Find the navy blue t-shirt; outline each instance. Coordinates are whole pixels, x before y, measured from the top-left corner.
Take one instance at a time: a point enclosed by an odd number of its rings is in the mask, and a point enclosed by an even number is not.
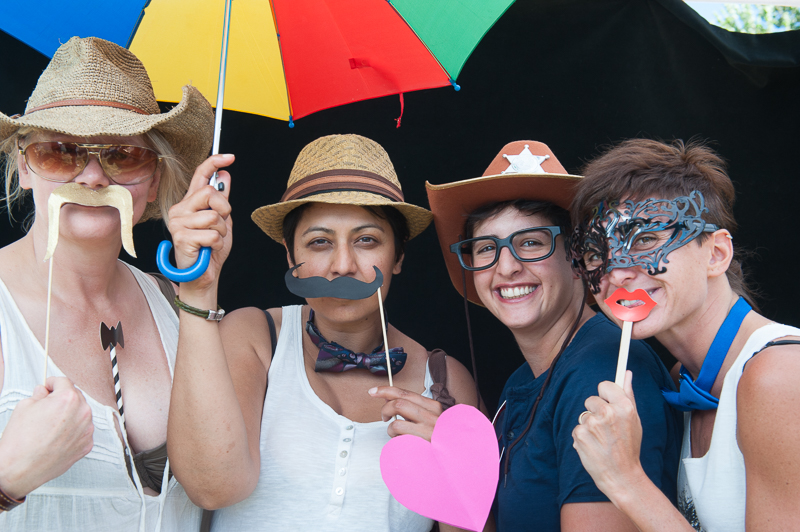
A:
[[[500,401],[506,408],[498,417],[496,425],[502,457],[497,498],[497,531],[560,531],[560,511],[563,504],[585,502],[608,501],[581,464],[579,456],[573,446],[572,432],[585,408],[584,402],[589,396],[597,395],[597,386],[602,380],[614,381],[620,341],[621,330],[603,315],[599,313],[583,325],[556,364],[552,377],[537,408],[531,428],[511,451],[508,476],[503,475],[508,445],[520,436],[527,425],[532,407],[547,375],[547,371],[535,379],[527,362],[514,372],[505,385]],[[670,407],[663,398],[659,388],[665,387],[674,388],[670,375],[653,350],[643,341],[631,341],[628,367],[633,373],[633,386],[639,415],[643,425],[643,439],[641,449],[641,463],[648,476],[674,504],[683,425],[681,414]]]

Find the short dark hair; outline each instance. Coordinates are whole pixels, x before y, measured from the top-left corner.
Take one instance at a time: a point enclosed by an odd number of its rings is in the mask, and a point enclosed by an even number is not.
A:
[[[544,217],[548,223],[560,227],[567,252],[569,249],[569,240],[572,230],[572,226],[569,212],[553,203],[546,201],[523,199],[516,199],[488,203],[474,210],[467,216],[464,227],[465,239],[473,238],[476,225],[498,214],[507,208],[513,208],[527,216],[540,215]]]
[[[386,220],[389,224],[392,230],[394,238],[395,254],[395,262],[398,262],[403,255],[405,250],[405,244],[409,240],[410,234],[407,221],[404,215],[396,209],[390,206],[379,205],[377,206],[360,206],[364,209],[381,219]],[[305,203],[287,213],[284,218],[282,230],[284,239],[291,259],[295,263],[294,248],[295,234],[303,213],[312,203]]]
[[[691,140],[687,143],[679,139],[668,143],[649,139],[629,139],[611,147],[586,165],[583,171],[584,178],[578,183],[576,195],[571,206],[572,220],[575,225],[588,221],[594,208],[602,202],[609,202],[627,198],[639,201],[654,197],[669,199],[687,195],[696,190],[702,192],[708,211],[701,216],[707,222],[734,233],[738,227],[733,212],[735,197],[734,186],[726,171],[726,165],[722,158],[703,142],[698,140]],[[734,292],[747,300],[753,308],[757,310],[755,299],[758,294],[747,285],[741,262],[741,250],[737,250],[726,273],[730,285]],[[705,232],[696,237],[699,245],[710,237]]]

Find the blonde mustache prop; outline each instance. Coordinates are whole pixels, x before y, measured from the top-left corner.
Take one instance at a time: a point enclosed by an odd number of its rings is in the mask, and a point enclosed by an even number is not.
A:
[[[92,190],[75,182],[62,185],[52,192],[48,201],[48,214],[49,218],[47,251],[44,260],[51,259],[57,245],[59,236],[59,223],[61,207],[66,203],[95,207],[108,206],[116,208],[120,214],[122,243],[125,250],[131,257],[136,257],[132,236],[133,214],[132,196],[124,186],[112,185],[99,190]]]
[[[53,255],[58,244],[60,215],[61,207],[67,203],[96,207],[107,206],[116,208],[120,214],[122,244],[127,253],[135,258],[136,256],[132,237],[133,215],[132,195],[124,186],[112,185],[99,190],[92,190],[75,182],[62,185],[53,191],[48,200],[48,242],[44,260],[49,262],[47,298],[45,344],[44,351],[44,382],[46,386],[49,349],[50,315],[51,305],[53,262]]]

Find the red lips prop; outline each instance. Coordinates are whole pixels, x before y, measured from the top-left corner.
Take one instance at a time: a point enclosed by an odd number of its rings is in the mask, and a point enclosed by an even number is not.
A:
[[[615,382],[618,386],[623,387],[627,363],[632,330],[632,323],[645,319],[656,305],[644,289],[637,289],[632,293],[623,288],[618,288],[610,297],[605,300],[614,316],[623,321],[621,340]],[[627,307],[618,302],[622,300],[633,301],[642,301],[643,304],[633,307]]]
[[[631,293],[623,288],[619,288],[609,297],[604,301],[609,307],[614,316],[623,321],[634,322],[641,321],[647,317],[652,309],[656,306],[656,302],[651,299],[645,290],[640,288]],[[642,301],[644,304],[633,307],[627,307],[619,303],[620,300],[637,301]]]

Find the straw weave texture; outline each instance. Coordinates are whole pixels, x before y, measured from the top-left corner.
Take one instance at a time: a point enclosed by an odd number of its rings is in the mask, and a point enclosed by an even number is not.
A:
[[[287,183],[287,188],[305,177],[330,170],[353,170],[370,172],[378,175],[402,190],[393,165],[386,151],[377,143],[367,138],[357,135],[331,135],[317,139],[303,148],[298,156]],[[252,219],[267,235],[280,243],[283,238],[283,218],[292,210],[306,203],[312,202],[369,206],[376,205],[385,205],[394,207],[403,214],[407,221],[411,238],[417,236],[430,224],[432,217],[431,213],[423,208],[403,202],[395,202],[383,196],[371,192],[355,190],[318,193],[301,199],[282,202],[262,207],[253,212]],[[345,175],[339,178],[343,181],[349,180]]]
[[[131,52],[111,42],[92,37],[82,39],[74,37],[58,49],[40,78],[28,102],[25,115],[14,119],[0,112],[0,142],[12,135],[21,127],[27,126],[77,137],[87,138],[101,136],[138,136],[154,129],[160,131],[189,170],[179,185],[184,190],[188,187],[192,171],[208,156],[213,138],[214,118],[211,106],[197,89],[188,85],[184,87],[181,101],[168,112],[161,114],[145,67]],[[66,100],[96,100],[123,104],[135,107],[151,114],[142,114],[135,111],[99,105],[79,105],[55,107],[28,112],[41,106]],[[151,202],[142,220],[159,216],[156,202]]]

